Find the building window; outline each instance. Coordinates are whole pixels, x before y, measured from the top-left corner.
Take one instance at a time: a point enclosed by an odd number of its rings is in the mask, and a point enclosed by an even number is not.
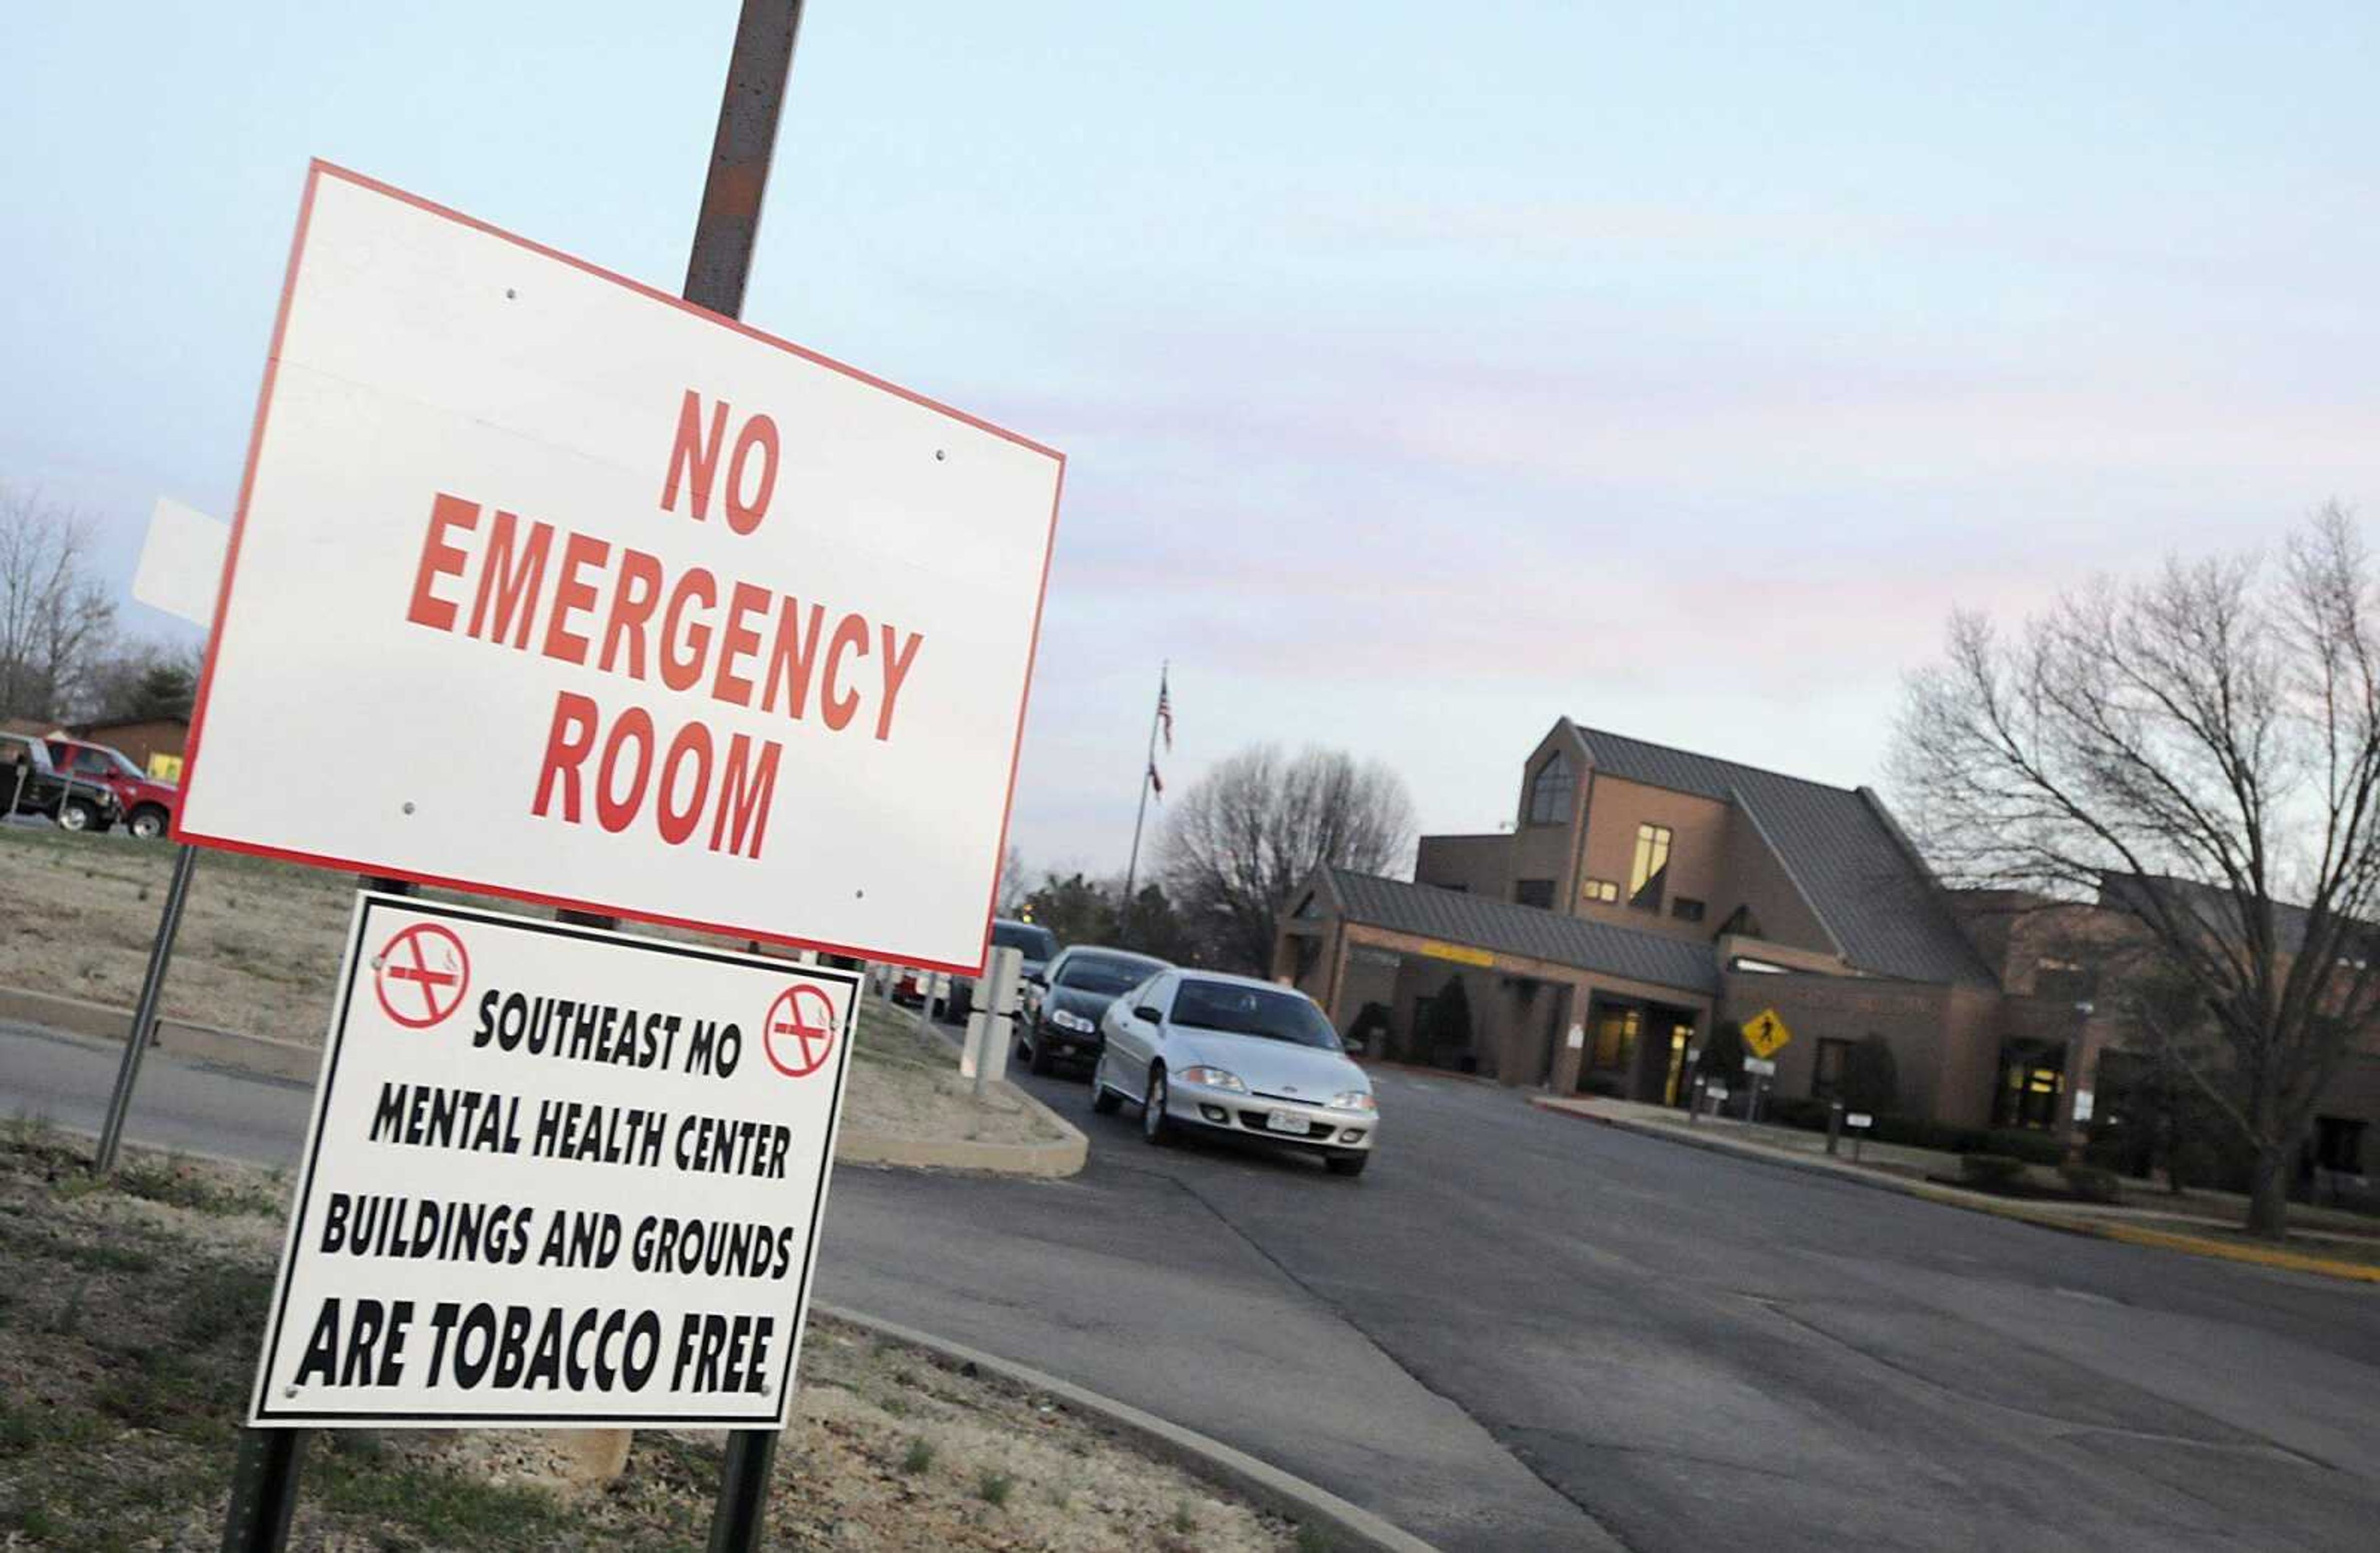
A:
[[[1589,879],[1584,881],[1581,892],[1582,901],[1593,903],[1616,904],[1619,898],[1619,887],[1615,881],[1595,879]]]
[[[1662,904],[1673,832],[1667,827],[1647,823],[1639,825],[1630,884],[1629,903],[1632,907],[1658,912]]]
[[[1550,909],[1553,904],[1554,881],[1548,879],[1517,880],[1514,888],[1514,899],[1516,903],[1527,906]]]
[[[1733,935],[1761,938],[1766,936],[1757,918],[1748,904],[1739,904],[1717,931],[1718,936]]]
[[[1570,821],[1575,794],[1576,779],[1565,750],[1558,750],[1537,771],[1531,783],[1527,809],[1527,821],[1531,824],[1565,824]]]
[[[1671,904],[1671,915],[1681,920],[1698,923],[1705,918],[1705,903],[1697,899],[1686,897],[1677,897]]]
[[[2095,994],[2095,972],[2075,962],[2054,958],[2041,958],[2036,963],[2034,991],[2036,996],[2059,1002],[2081,1003],[2093,1000]]]
[[[1601,1010],[1597,1017],[1591,1065],[1594,1070],[1630,1070],[1634,1062],[1637,1044],[1642,1031],[1643,1011],[1635,1007],[1611,1007]]]
[[[1828,1100],[1840,1098],[1849,1053],[1852,1043],[1847,1039],[1822,1037],[1817,1041],[1811,1093],[1814,1098]]]

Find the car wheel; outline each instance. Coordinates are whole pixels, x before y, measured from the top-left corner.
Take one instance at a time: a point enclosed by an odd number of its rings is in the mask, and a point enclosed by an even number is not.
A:
[[[67,802],[61,809],[57,822],[63,830],[79,832],[95,829],[98,817],[96,809],[86,801],[78,799]]]
[[[1349,1177],[1358,1176],[1363,1173],[1369,1161],[1371,1156],[1367,1153],[1325,1157],[1326,1167],[1333,1174]]]
[[[1091,1102],[1093,1110],[1099,1115],[1113,1114],[1121,1106],[1121,1097],[1107,1086],[1103,1055],[1095,1067],[1091,1083]]]
[[[1038,1076],[1046,1076],[1055,1072],[1055,1062],[1045,1040],[1036,1039],[1030,1043],[1028,1061],[1029,1072]]]
[[[1161,1146],[1171,1141],[1174,1132],[1173,1123],[1166,1110],[1168,1092],[1165,1075],[1161,1067],[1152,1067],[1148,1086],[1143,1104],[1143,1132],[1145,1140],[1152,1146]]]
[[[133,837],[142,840],[154,840],[164,835],[167,827],[167,820],[164,810],[153,807],[144,807],[133,813],[128,823],[128,831]]]

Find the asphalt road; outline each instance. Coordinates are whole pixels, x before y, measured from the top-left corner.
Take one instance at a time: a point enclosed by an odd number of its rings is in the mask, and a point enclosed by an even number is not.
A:
[[[1092,1118],[1079,1082],[1024,1080],[1091,1134],[1091,1164],[1073,1181],[1043,1183],[860,1170],[837,1173],[823,1255],[822,1295],[1041,1366],[1211,1433],[1312,1478],[1451,1548],[2065,1548],[2369,1547],[2380,1516],[2380,1293],[2356,1286],[2085,1240],[1549,1116],[1491,1086],[1382,1074],[1384,1148],[1366,1178],[1342,1182],[1293,1157],[1205,1147],[1147,1148],[1131,1116]],[[304,1124],[305,1091],[152,1060],[134,1134],[242,1158],[289,1159]],[[0,1103],[91,1126],[113,1057],[0,1025]]]

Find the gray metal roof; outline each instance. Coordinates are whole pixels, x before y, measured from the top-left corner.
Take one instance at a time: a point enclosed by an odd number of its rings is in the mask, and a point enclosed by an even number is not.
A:
[[[1994,983],[1994,977],[1953,919],[1937,888],[1878,799],[1869,791],[1843,789],[1581,726],[1595,770],[1622,779],[1735,804],[1747,812],[1852,965],[1870,974],[1931,982]]]
[[[1720,987],[1710,946],[1465,892],[1333,868],[1330,879],[1349,921],[1714,996]]]

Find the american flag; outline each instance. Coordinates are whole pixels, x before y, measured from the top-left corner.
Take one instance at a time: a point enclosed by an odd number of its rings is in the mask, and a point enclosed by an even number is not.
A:
[[[1160,669],[1160,692],[1157,709],[1157,716],[1168,751],[1172,749],[1173,731],[1167,671]]]
[[[1154,761],[1149,764],[1148,775],[1148,780],[1155,794],[1161,798],[1163,788],[1162,782]]]

